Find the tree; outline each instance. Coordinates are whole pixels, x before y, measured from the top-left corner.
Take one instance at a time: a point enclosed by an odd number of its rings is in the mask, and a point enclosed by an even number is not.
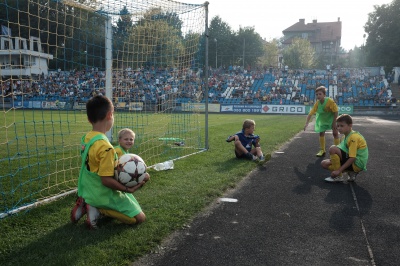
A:
[[[290,46],[286,47],[283,52],[284,64],[289,66],[290,68],[297,69],[307,69],[315,67],[315,52],[310,43],[307,39],[295,38]]]
[[[258,58],[264,54],[263,45],[264,42],[259,34],[255,32],[254,27],[243,27],[245,28],[240,27],[234,38],[236,46],[236,53],[235,53],[238,65],[242,65],[245,68],[254,68],[257,66]]]
[[[209,28],[209,64],[214,67],[217,63],[219,67],[233,64],[232,63],[233,55],[235,50],[234,33],[229,25],[225,22],[223,22],[219,16],[214,16],[211,21]]]
[[[177,15],[170,13],[164,14],[160,8],[154,8],[147,11],[139,22],[133,26],[128,39],[124,44],[123,48],[120,52],[124,62],[131,64],[130,67],[140,67],[144,65],[159,67],[172,66],[176,66],[185,54],[185,47],[183,43],[183,38],[181,32],[181,28],[182,23],[177,20]]]
[[[265,42],[263,46],[263,54],[259,59],[259,64],[262,66],[272,66],[277,68],[278,66],[279,47],[279,43],[280,44],[278,39],[273,39],[273,40],[269,42]]]
[[[392,67],[400,65],[399,47],[400,39],[400,18],[399,14],[400,10],[400,0],[393,0],[392,4],[386,4],[379,6],[374,6],[375,11],[368,15],[368,20],[364,27],[365,31],[368,35],[365,49],[367,64],[371,66],[386,66],[387,69],[392,69]]]

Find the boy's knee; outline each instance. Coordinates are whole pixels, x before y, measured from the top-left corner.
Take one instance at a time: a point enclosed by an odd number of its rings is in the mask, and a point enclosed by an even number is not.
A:
[[[136,222],[137,224],[145,222],[146,218],[145,214],[142,212],[140,213],[139,214],[135,216],[136,220]]]
[[[333,146],[330,146],[329,151],[330,154],[334,154],[338,152],[339,148],[335,145],[331,145]]]
[[[326,160],[321,161],[321,166],[325,169],[329,169],[329,167],[331,164],[330,160],[326,159]]]

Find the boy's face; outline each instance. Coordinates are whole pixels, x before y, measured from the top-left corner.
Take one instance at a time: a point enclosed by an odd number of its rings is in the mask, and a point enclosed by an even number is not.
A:
[[[119,140],[119,145],[125,150],[129,150],[134,144],[134,135],[132,133],[128,132],[120,137]]]
[[[325,94],[321,91],[317,91],[319,92],[316,92],[316,98],[321,101],[321,100],[325,98]]]
[[[112,108],[112,110],[108,112],[107,117],[107,127],[108,127],[107,131],[109,131],[112,127],[114,123],[114,118],[113,114],[114,112],[114,108]]]
[[[340,134],[342,134],[346,135],[350,133],[352,129],[352,125],[350,125],[344,122],[336,122],[337,128]]]
[[[255,130],[255,125],[251,125],[249,128],[245,129],[245,132],[248,134],[253,134]]]

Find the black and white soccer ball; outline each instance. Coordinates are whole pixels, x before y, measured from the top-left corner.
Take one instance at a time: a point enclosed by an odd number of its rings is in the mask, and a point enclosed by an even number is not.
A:
[[[124,154],[119,158],[115,173],[115,177],[119,182],[127,187],[132,187],[143,181],[146,177],[147,168],[146,164],[143,159],[139,156],[135,154]]]

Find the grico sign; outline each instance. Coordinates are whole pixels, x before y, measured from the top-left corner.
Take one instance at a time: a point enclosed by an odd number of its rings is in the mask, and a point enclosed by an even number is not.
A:
[[[274,114],[305,114],[305,106],[301,105],[302,106],[292,105],[262,105],[262,109],[261,113]]]

